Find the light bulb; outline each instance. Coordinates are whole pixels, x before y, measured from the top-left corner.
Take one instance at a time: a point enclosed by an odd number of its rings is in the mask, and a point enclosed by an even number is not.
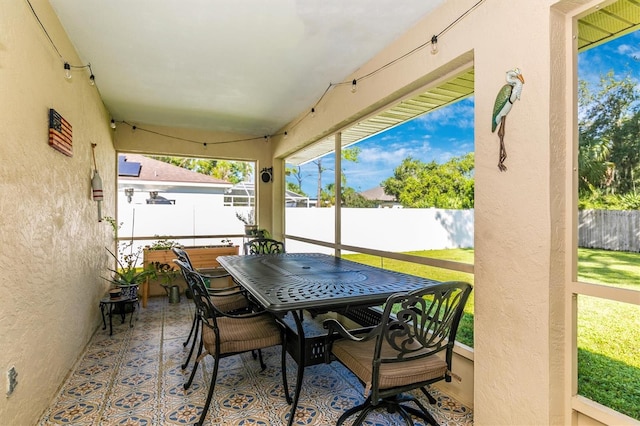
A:
[[[112,119],[110,123],[110,127],[113,129],[117,128],[116,127],[116,124],[114,119]]]
[[[311,111],[311,116],[312,118],[315,117],[315,108],[312,108]]]
[[[436,35],[433,35],[431,39],[431,54],[434,55],[438,53],[438,39]]]
[[[351,92],[354,93],[357,91],[357,82],[355,78],[352,82]]]
[[[95,77],[92,73],[89,78],[89,84],[92,86],[96,85],[95,84]]]
[[[64,64],[65,76],[66,79],[71,79],[72,75],[71,72],[71,68],[69,63],[65,62]]]
[[[288,136],[288,132],[286,130],[284,133],[284,138],[285,140]]]

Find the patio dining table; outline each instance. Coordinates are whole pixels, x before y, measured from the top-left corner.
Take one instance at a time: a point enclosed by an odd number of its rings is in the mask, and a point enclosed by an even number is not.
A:
[[[292,425],[300,395],[305,366],[315,363],[308,355],[302,313],[304,309],[316,312],[344,312],[383,304],[389,296],[395,293],[409,291],[439,282],[433,280],[366,265],[329,255],[316,253],[284,253],[276,254],[237,256],[219,256],[218,261],[231,275],[240,284],[249,292],[253,299],[268,311],[280,318],[291,315],[295,323],[296,343],[294,347],[286,347],[297,364],[297,380],[288,425]]]

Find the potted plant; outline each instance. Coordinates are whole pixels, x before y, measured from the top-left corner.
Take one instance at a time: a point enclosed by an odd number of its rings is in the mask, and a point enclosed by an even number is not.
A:
[[[141,254],[141,247],[134,252],[133,247],[133,240],[126,243],[118,243],[118,254],[105,247],[108,253],[114,258],[116,266],[115,269],[107,268],[112,274],[111,278],[104,278],[120,289],[122,297],[127,297],[134,298],[138,296],[139,285],[148,279],[156,276],[156,272],[155,268],[144,265],[140,267],[138,265],[139,258]],[[117,241],[118,231],[122,223],[118,224],[113,217],[107,216],[103,218],[111,227],[113,231],[115,240]]]
[[[139,247],[135,252],[132,250],[128,253],[123,253],[129,248],[129,244],[124,244],[119,251],[118,256],[106,247],[107,252],[115,259],[117,268],[108,270],[112,272],[112,277],[106,279],[121,289],[123,297],[134,298],[138,296],[138,289],[140,284],[144,282],[147,278],[153,278],[158,275],[154,267],[137,266],[138,260],[142,251]]]
[[[244,223],[245,231],[245,235],[250,236],[254,236],[257,230],[257,226],[255,223],[255,218],[254,209],[250,209],[249,211],[245,212],[236,211],[236,215],[237,219]]]

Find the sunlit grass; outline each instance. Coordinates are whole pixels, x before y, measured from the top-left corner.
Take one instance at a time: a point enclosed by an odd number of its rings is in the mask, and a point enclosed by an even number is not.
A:
[[[640,421],[640,306],[585,296],[578,296],[578,393]],[[640,291],[640,253],[619,252],[591,249],[579,249],[578,272],[580,281],[616,286]],[[358,262],[441,281],[460,280],[474,284],[474,275],[361,254],[343,256]],[[474,261],[474,249],[424,250],[409,253],[420,256],[470,263]],[[473,327],[474,295],[472,291],[457,336],[459,342],[473,347]]]

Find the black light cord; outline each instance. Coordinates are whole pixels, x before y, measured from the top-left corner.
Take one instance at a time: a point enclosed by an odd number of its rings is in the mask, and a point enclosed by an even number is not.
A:
[[[219,141],[213,142],[205,142],[197,140],[175,136],[144,128],[132,124],[126,121],[119,121],[115,123],[121,123],[126,125],[130,127],[134,131],[140,131],[156,135],[186,142],[202,144],[206,147],[208,145],[217,145],[231,143],[251,141],[258,140],[267,140],[272,136],[255,137],[230,140]]]
[[[33,6],[29,0],[25,0],[36,20],[49,41],[51,45],[59,57],[63,64],[68,64],[59,50],[52,39],[36,12]],[[78,69],[86,68],[90,71],[90,76],[94,76],[90,64],[82,65],[71,65],[70,63],[68,67]],[[91,81],[94,82],[96,78],[90,78]]]

